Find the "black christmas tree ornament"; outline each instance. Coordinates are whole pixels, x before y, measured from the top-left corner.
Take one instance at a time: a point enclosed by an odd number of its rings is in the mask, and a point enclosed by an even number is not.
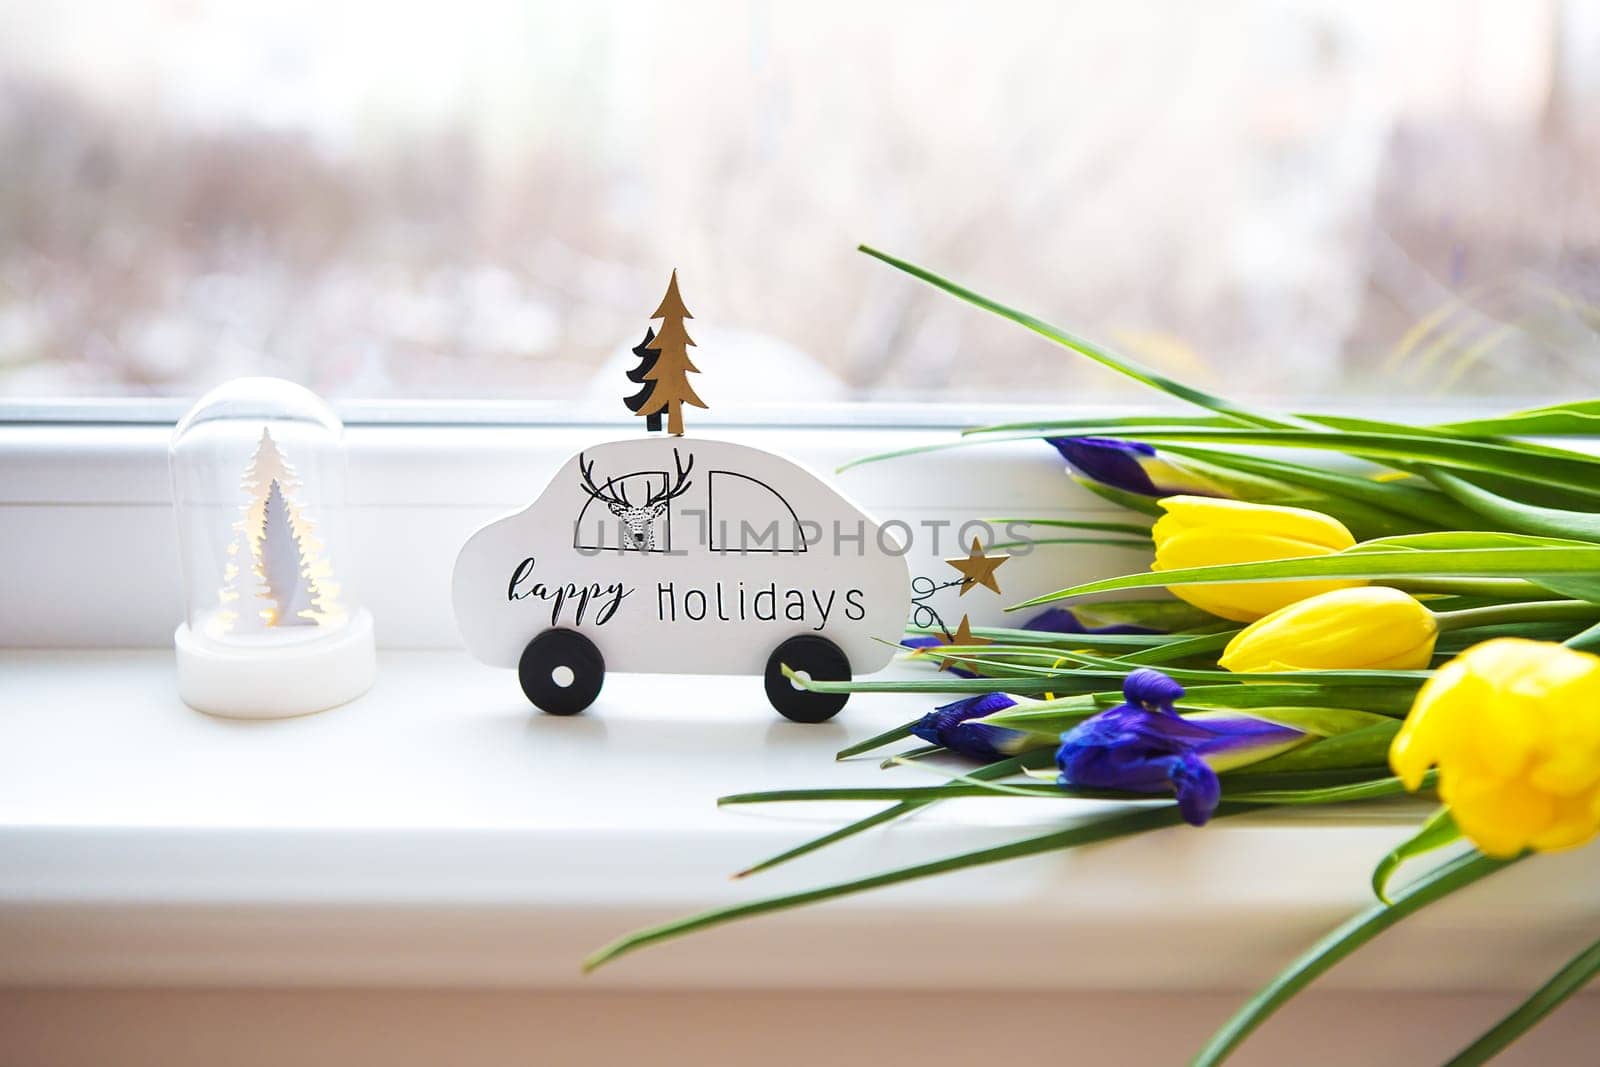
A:
[[[655,388],[655,383],[646,377],[655,365],[660,353],[651,346],[655,338],[655,331],[649,327],[642,342],[630,351],[640,359],[639,365],[626,373],[629,380],[642,386],[633,396],[623,398],[628,409],[636,414],[648,403]],[[646,416],[647,432],[659,432],[662,428],[662,415],[660,410]]]

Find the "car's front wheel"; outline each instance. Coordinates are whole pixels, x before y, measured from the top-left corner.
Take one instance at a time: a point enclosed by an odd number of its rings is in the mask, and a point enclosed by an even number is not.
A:
[[[518,670],[520,684],[529,701],[545,712],[556,715],[572,715],[581,712],[593,702],[601,690],[605,674],[604,658],[592,641],[576,631],[560,628],[543,631],[527,645],[519,661]]]
[[[767,663],[764,678],[766,693],[775,710],[790,720],[807,723],[820,723],[832,718],[848,701],[848,694],[814,692],[799,687],[782,672],[784,666],[815,681],[849,681],[852,675],[848,658],[834,643],[820,636],[802,635],[785,640],[772,654]]]

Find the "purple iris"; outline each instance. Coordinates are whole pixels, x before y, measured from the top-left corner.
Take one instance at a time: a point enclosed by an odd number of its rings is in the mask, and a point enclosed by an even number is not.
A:
[[[1162,456],[1150,444],[1107,437],[1061,437],[1046,439],[1070,466],[1092,481],[1131,493],[1154,497],[1177,495],[1219,495],[1219,488],[1207,480]]]
[[[1142,668],[1127,675],[1122,688],[1126,702],[1092,717],[1062,735],[1056,759],[1060,785],[1148,793],[1175,792],[1182,817],[1193,826],[1205,825],[1221,798],[1217,771],[1267,758],[1299,742],[1305,735],[1300,731],[1242,715],[1199,720],[1180,717],[1172,706],[1185,692],[1179,684],[1157,670]]]
[[[1148,444],[1103,437],[1062,437],[1046,439],[1057,450],[1065,461],[1087,478],[1127,491],[1150,496],[1171,495],[1158,489],[1140,463],[1140,457],[1154,457],[1157,451]]]
[[[974,721],[1016,705],[1017,701],[1007,694],[996,692],[968,698],[941,706],[924,716],[912,729],[913,736],[975,759],[990,761],[1014,755],[1025,747],[1028,735],[1020,731]]]

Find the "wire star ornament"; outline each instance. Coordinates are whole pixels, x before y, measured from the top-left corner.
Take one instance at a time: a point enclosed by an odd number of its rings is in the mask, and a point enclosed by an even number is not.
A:
[[[1001,590],[995,577],[995,571],[1010,558],[1008,554],[986,555],[979,539],[974,537],[969,556],[944,560],[962,574],[959,596],[963,596],[972,589],[981,584],[998,594]]]
[[[954,634],[948,637],[937,636],[940,646],[976,646],[992,644],[993,640],[974,636],[971,632],[969,617],[964,614]],[[940,657],[939,670],[948,670],[953,662],[960,663],[959,657]]]

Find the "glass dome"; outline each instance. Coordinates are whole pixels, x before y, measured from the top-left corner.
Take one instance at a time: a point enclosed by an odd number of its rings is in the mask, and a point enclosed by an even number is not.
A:
[[[358,679],[352,674],[345,685],[316,686],[311,678],[301,699],[287,699],[279,682],[268,685],[278,693],[254,713],[210,705],[250,704],[256,698],[241,692],[236,700],[229,696],[254,659],[280,675],[285,668],[317,671],[312,661],[349,658],[332,649],[353,646],[371,659],[370,618],[355,604],[339,576],[346,469],[341,422],[327,404],[306,388],[274,378],[248,378],[232,381],[205,395],[176,426],[169,450],[186,602],[186,624],[178,631],[180,686],[191,705],[226,714],[298,714],[348,700],[371,684],[341,697]],[[196,669],[207,679],[202,693],[191,693]],[[212,668],[197,668],[195,660],[214,661]]]

